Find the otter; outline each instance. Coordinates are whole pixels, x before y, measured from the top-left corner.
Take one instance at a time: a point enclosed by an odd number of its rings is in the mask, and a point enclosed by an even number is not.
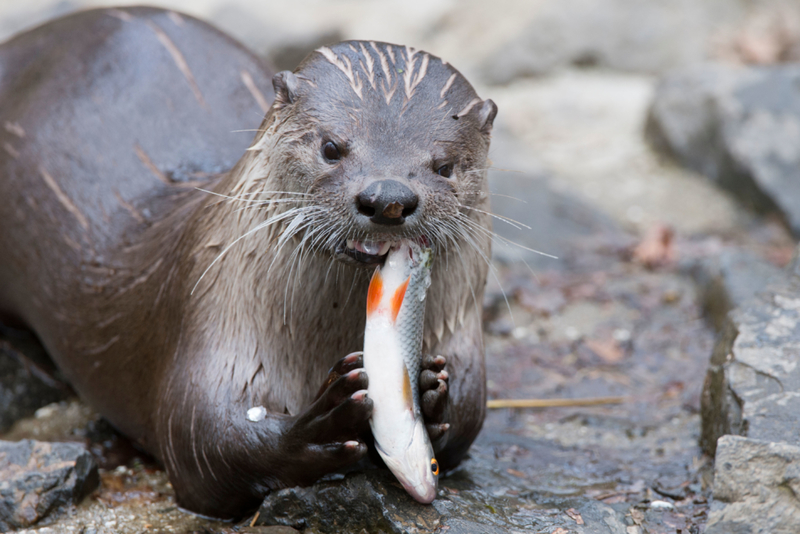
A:
[[[14,37],[0,47],[0,249],[0,317],[33,330],[79,395],[118,429],[163,463],[181,507],[210,517],[236,518],[253,509],[271,489],[311,484],[323,475],[355,465],[368,453],[371,401],[365,393],[369,378],[361,367],[367,286],[372,272],[393,242],[425,238],[436,254],[424,325],[424,370],[420,376],[423,412],[442,470],[458,465],[483,425],[486,394],[481,308],[491,242],[486,173],[495,103],[479,98],[467,80],[446,61],[412,48],[373,41],[347,41],[315,50],[292,72],[273,73],[237,42],[195,18],[158,8],[97,9],[68,16]]]

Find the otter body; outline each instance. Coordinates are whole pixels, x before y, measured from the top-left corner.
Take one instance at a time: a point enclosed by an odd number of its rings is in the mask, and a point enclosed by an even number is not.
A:
[[[79,394],[112,423],[164,463],[181,506],[209,516],[238,517],[256,505],[270,489],[308,483],[357,461],[365,455],[371,402],[364,394],[368,379],[355,352],[362,349],[368,279],[388,242],[427,238],[437,254],[426,308],[424,352],[430,356],[420,379],[426,421],[442,468],[456,466],[476,436],[484,419],[485,389],[481,311],[490,239],[486,190],[486,157],[496,106],[481,99],[455,69],[425,52],[378,42],[347,42],[315,51],[293,72],[272,73],[238,43],[193,18],[149,7],[85,11],[17,36],[0,47],[0,249],[0,318],[26,325],[35,332]],[[253,421],[246,414],[253,407],[265,407],[266,417]]]

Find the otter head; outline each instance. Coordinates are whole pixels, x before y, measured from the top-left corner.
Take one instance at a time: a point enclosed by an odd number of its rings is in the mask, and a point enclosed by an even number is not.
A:
[[[477,232],[473,218],[487,208],[485,179],[490,134],[497,107],[491,100],[481,100],[466,79],[449,64],[429,54],[411,48],[376,42],[349,41],[316,50],[293,72],[280,72],[273,81],[277,98],[266,120],[267,137],[271,134],[275,145],[270,148],[282,172],[273,186],[282,191],[294,191],[303,196],[306,210],[303,226],[316,248],[332,251],[339,260],[355,264],[381,263],[393,242],[405,239],[425,240],[434,246],[460,242]]]

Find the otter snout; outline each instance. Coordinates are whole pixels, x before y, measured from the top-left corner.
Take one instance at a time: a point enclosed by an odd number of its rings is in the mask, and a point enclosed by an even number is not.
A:
[[[418,204],[418,197],[411,189],[397,180],[387,179],[373,182],[358,194],[356,198],[357,209],[360,214],[369,218],[372,223],[383,225],[399,225],[404,223],[406,218],[414,213]]]

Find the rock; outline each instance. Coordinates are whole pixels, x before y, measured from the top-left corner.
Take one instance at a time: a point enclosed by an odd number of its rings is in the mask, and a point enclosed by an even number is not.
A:
[[[756,298],[741,308],[731,312],[713,352],[701,399],[702,426],[701,445],[706,452],[714,455],[717,439],[726,434],[741,435],[760,440],[800,443],[800,365],[800,278],[787,274],[780,283],[775,283]]]
[[[99,477],[97,467],[90,453],[81,446],[73,443],[53,443],[24,440],[19,442],[0,441],[0,531],[28,527],[45,518],[54,516],[65,508],[78,502],[99,485]]]
[[[675,157],[683,164],[705,175],[734,194],[747,207],[763,213],[775,212],[782,216],[795,235],[800,237],[800,65],[740,68],[717,65],[705,65],[675,72],[662,80],[657,89],[649,115],[646,132],[654,146]]]
[[[267,57],[266,58],[270,65],[274,66],[276,71],[289,70],[294,70],[302,61],[308,55],[315,50],[322,46],[334,44],[344,40],[342,33],[337,30],[332,30],[327,32],[316,34],[304,35],[286,42],[277,43],[268,49]]]
[[[565,258],[576,253],[586,254],[589,242],[593,240],[606,244],[626,239],[623,232],[613,220],[594,207],[573,196],[555,190],[551,187],[550,174],[514,154],[524,153],[524,147],[512,140],[507,132],[500,131],[494,134],[492,149],[492,158],[499,166],[489,168],[489,183],[491,195],[491,212],[496,215],[492,222],[493,230],[498,236],[492,244],[492,257],[503,262],[526,261],[534,271],[565,269]]]
[[[532,502],[533,496],[527,491],[527,497],[516,497],[485,492],[480,489],[481,482],[503,478],[502,473],[493,473],[491,467],[470,460],[467,469],[460,468],[454,476],[441,480],[438,498],[430,505],[422,505],[412,499],[387,470],[376,469],[347,475],[339,480],[322,481],[308,488],[288,488],[268,495],[259,510],[257,525],[281,525],[324,533],[354,532],[407,533],[429,532],[440,529],[451,534],[469,534],[474,533],[499,534],[515,530],[535,529],[550,532],[559,528],[582,534],[610,534],[624,531],[624,517],[612,508],[592,499],[578,498],[570,500],[548,497],[538,497],[539,503]],[[520,485],[509,475],[499,487],[512,488]]]
[[[491,83],[505,84],[521,76],[542,75],[565,65],[598,66],[627,71],[657,73],[681,65],[697,63],[707,58],[709,54],[708,40],[712,31],[722,25],[737,20],[741,11],[741,3],[728,1],[694,2],[687,0],[667,2],[632,0],[567,0],[565,1],[544,3],[524,28],[487,59],[483,66],[484,77]]]
[[[718,330],[722,329],[730,311],[743,305],[753,298],[771,282],[785,276],[783,271],[767,261],[752,253],[742,249],[726,248],[719,255],[707,257],[684,266],[684,270],[692,277],[698,290],[698,297],[705,315]]]
[[[773,443],[733,436],[723,436],[718,442],[714,486],[714,499],[705,534],[755,534],[796,533],[800,520],[800,447],[783,443]]]
[[[72,394],[68,386],[53,378],[47,366],[48,360],[39,344],[20,333],[4,328],[0,324],[0,436],[8,430],[15,421],[31,415],[38,409],[48,404],[66,399]]]

